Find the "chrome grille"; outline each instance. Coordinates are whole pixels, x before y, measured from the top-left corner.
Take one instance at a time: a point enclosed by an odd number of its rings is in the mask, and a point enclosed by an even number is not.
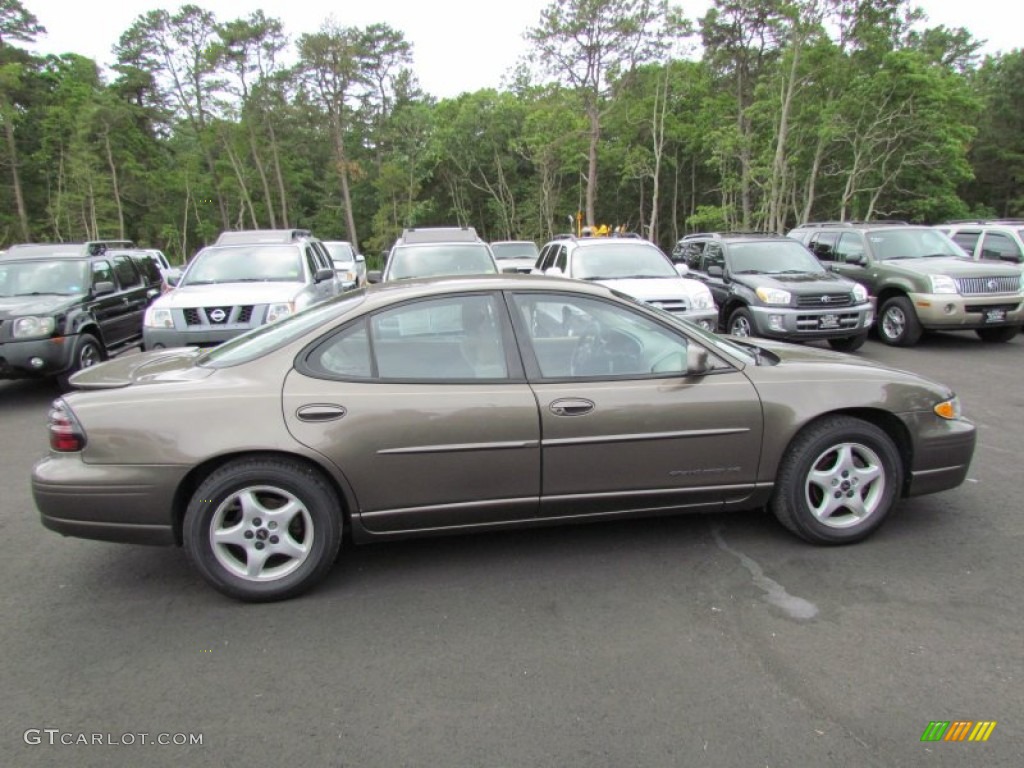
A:
[[[826,309],[834,307],[842,307],[849,306],[853,303],[852,296],[848,293],[830,293],[826,294],[797,295],[797,307],[804,308],[817,308]]]
[[[186,324],[190,326],[199,325],[248,325],[251,321],[254,305],[243,305],[241,306],[219,306],[200,308],[187,308],[182,310]]]
[[[1021,282],[1019,276],[997,276],[993,277],[981,277],[959,278],[955,279],[958,290],[961,295],[979,295],[1001,293],[1017,293],[1020,289]]]
[[[838,324],[835,328],[821,329],[820,322],[821,313],[812,315],[798,315],[796,323],[798,332],[833,331],[847,329],[854,329],[858,327],[860,319],[860,314],[856,312],[852,313],[836,313]]]
[[[669,312],[678,313],[689,312],[689,306],[687,300],[677,299],[670,299],[666,300],[653,300],[646,303]]]

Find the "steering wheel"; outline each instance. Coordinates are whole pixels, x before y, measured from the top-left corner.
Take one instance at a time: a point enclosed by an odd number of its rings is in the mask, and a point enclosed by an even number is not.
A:
[[[643,352],[641,344],[631,336],[617,331],[602,332],[596,329],[590,329],[581,336],[573,354],[570,365],[571,374],[577,376],[627,374],[643,372]]]

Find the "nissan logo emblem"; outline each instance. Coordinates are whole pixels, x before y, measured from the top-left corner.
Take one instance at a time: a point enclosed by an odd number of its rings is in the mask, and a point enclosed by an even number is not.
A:
[[[826,304],[831,302],[831,297],[827,295],[823,295],[821,298],[821,302]]]
[[[998,284],[996,280],[992,279],[987,282],[987,287],[989,291],[994,292],[998,289]]]
[[[210,320],[217,323],[223,322],[226,318],[226,314],[224,310],[219,308],[216,308],[209,313]]]

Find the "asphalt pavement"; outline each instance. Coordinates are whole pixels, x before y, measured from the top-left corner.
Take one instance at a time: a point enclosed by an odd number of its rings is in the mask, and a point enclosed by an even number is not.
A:
[[[904,501],[879,533],[860,545],[822,549],[794,539],[767,513],[700,515],[355,546],[346,543],[332,576],[306,597],[273,605],[242,605],[206,587],[181,551],[66,539],[41,527],[29,490],[30,465],[46,451],[46,408],[56,392],[44,382],[0,382],[0,649],[0,766],[424,766],[429,768],[567,766],[1014,766],[1024,765],[1024,584],[1020,450],[1024,434],[1024,339],[988,346],[969,334],[941,334],[903,351],[870,340],[859,355],[927,375],[956,389],[980,433],[969,481],[955,491]],[[986,742],[921,740],[934,721],[996,722]]]

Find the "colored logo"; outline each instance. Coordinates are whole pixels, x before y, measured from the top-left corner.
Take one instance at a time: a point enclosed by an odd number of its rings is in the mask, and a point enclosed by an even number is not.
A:
[[[997,721],[930,721],[921,737],[921,742],[955,741],[960,742],[964,741],[983,742],[988,740],[997,724]]]

